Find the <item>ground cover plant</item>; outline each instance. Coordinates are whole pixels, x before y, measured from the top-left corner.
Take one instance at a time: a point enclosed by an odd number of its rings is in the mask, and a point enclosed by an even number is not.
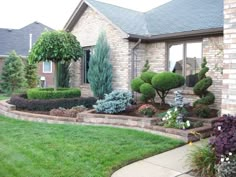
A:
[[[133,161],[174,148],[183,144],[180,140],[175,140],[142,132],[131,130],[107,127],[68,125],[58,125],[22,121],[10,119],[0,116],[0,123],[0,176],[16,177],[23,176],[37,176],[50,177],[55,176],[66,177],[70,176],[85,177],[109,177],[114,170]]]

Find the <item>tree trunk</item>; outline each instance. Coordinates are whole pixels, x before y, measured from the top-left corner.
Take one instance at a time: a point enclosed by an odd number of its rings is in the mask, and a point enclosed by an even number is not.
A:
[[[55,66],[54,77],[54,90],[57,90],[58,84],[57,76],[58,68],[58,62],[54,62]]]

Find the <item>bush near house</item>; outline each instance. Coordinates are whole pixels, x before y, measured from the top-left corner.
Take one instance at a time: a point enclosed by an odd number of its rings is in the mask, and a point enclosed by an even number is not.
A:
[[[127,107],[131,105],[131,103],[133,100],[132,95],[130,92],[126,91],[114,90],[116,91],[113,91],[109,94],[105,94],[105,98],[102,100],[98,100],[94,106],[94,107],[96,110],[96,112],[112,114],[118,113],[126,110]]]
[[[161,103],[165,105],[165,99],[171,89],[177,88],[182,86],[183,84],[184,86],[185,81],[184,77],[180,75],[175,73],[169,72],[156,73],[151,71],[146,71],[141,74],[141,76],[136,78],[132,80],[131,85],[132,90],[136,92],[141,93],[141,101],[145,101],[146,102],[150,100],[154,103],[155,96],[158,95],[161,99]]]
[[[39,111],[50,111],[51,109],[60,108],[58,107],[68,108],[66,109],[76,106],[82,105],[88,108],[92,108],[92,107],[96,102],[97,100],[93,97],[84,97],[70,98],[52,99],[48,99],[44,100],[34,99],[31,100],[27,99],[27,95],[26,94],[23,94],[19,95],[13,95],[10,99],[9,103],[15,105],[18,110],[22,110]]]
[[[110,48],[107,41],[106,36],[104,32],[102,32],[99,36],[96,45],[92,54],[89,62],[88,79],[91,89],[95,97],[97,97],[100,99],[104,98],[104,95],[112,92],[112,66],[110,62],[109,63],[110,55]]]
[[[30,63],[28,59],[26,62],[25,69],[25,76],[27,84],[28,89],[29,88],[33,88],[37,87],[38,83],[39,85],[39,80],[37,72],[37,65],[34,63]]]
[[[81,93],[80,89],[76,88],[60,88],[56,90],[55,90],[52,88],[34,88],[32,89],[28,89],[27,92],[27,98],[30,99],[48,99],[65,98],[81,97]]]
[[[212,84],[212,82],[213,82],[211,77],[207,77],[206,74],[209,70],[210,69],[206,66],[207,64],[206,58],[204,58],[201,66],[201,70],[198,74],[198,80],[199,80],[194,87],[193,90],[196,95],[200,97],[200,99],[196,100],[193,104],[193,105],[195,108],[195,113],[200,117],[206,118],[209,117],[210,113],[210,110],[209,105],[213,104],[215,100],[215,97],[213,93],[207,90]]]
[[[3,66],[1,76],[1,84],[0,82],[1,90],[3,91],[10,94],[19,89],[20,89],[27,85],[26,84],[24,69],[24,65],[22,59],[17,55],[15,51],[12,51],[6,59]]]

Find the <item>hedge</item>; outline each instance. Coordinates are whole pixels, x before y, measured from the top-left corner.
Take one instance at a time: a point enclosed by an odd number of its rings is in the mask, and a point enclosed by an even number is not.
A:
[[[44,100],[40,99],[31,99],[33,100],[27,99],[27,94],[23,94],[19,95],[13,95],[10,99],[10,104],[16,105],[16,108],[21,110],[40,111],[50,111],[51,109],[55,109],[61,107],[68,109],[73,107],[76,106],[82,105],[88,108],[92,108],[92,106],[96,104],[96,98],[92,97],[85,97],[69,98],[57,99],[53,99],[47,100],[49,99]]]
[[[76,88],[59,88],[56,90],[55,90],[52,88],[35,88],[27,90],[27,98],[30,99],[50,99],[65,98],[81,97],[81,93],[80,89]]]

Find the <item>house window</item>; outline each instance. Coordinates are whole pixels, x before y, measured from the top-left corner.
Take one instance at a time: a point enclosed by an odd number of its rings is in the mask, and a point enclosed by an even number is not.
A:
[[[185,77],[186,81],[186,86],[189,87],[193,87],[196,83],[198,80],[198,72],[199,72],[201,68],[202,54],[202,42],[198,41],[196,42],[190,42],[174,43],[169,45],[168,50],[168,70],[182,75]]]
[[[43,64],[43,73],[52,73],[52,61],[44,61]]]
[[[82,60],[82,83],[86,84],[89,83],[88,78],[88,74],[89,66],[90,56],[91,50],[90,48],[86,48],[85,50],[84,48],[84,56]]]

